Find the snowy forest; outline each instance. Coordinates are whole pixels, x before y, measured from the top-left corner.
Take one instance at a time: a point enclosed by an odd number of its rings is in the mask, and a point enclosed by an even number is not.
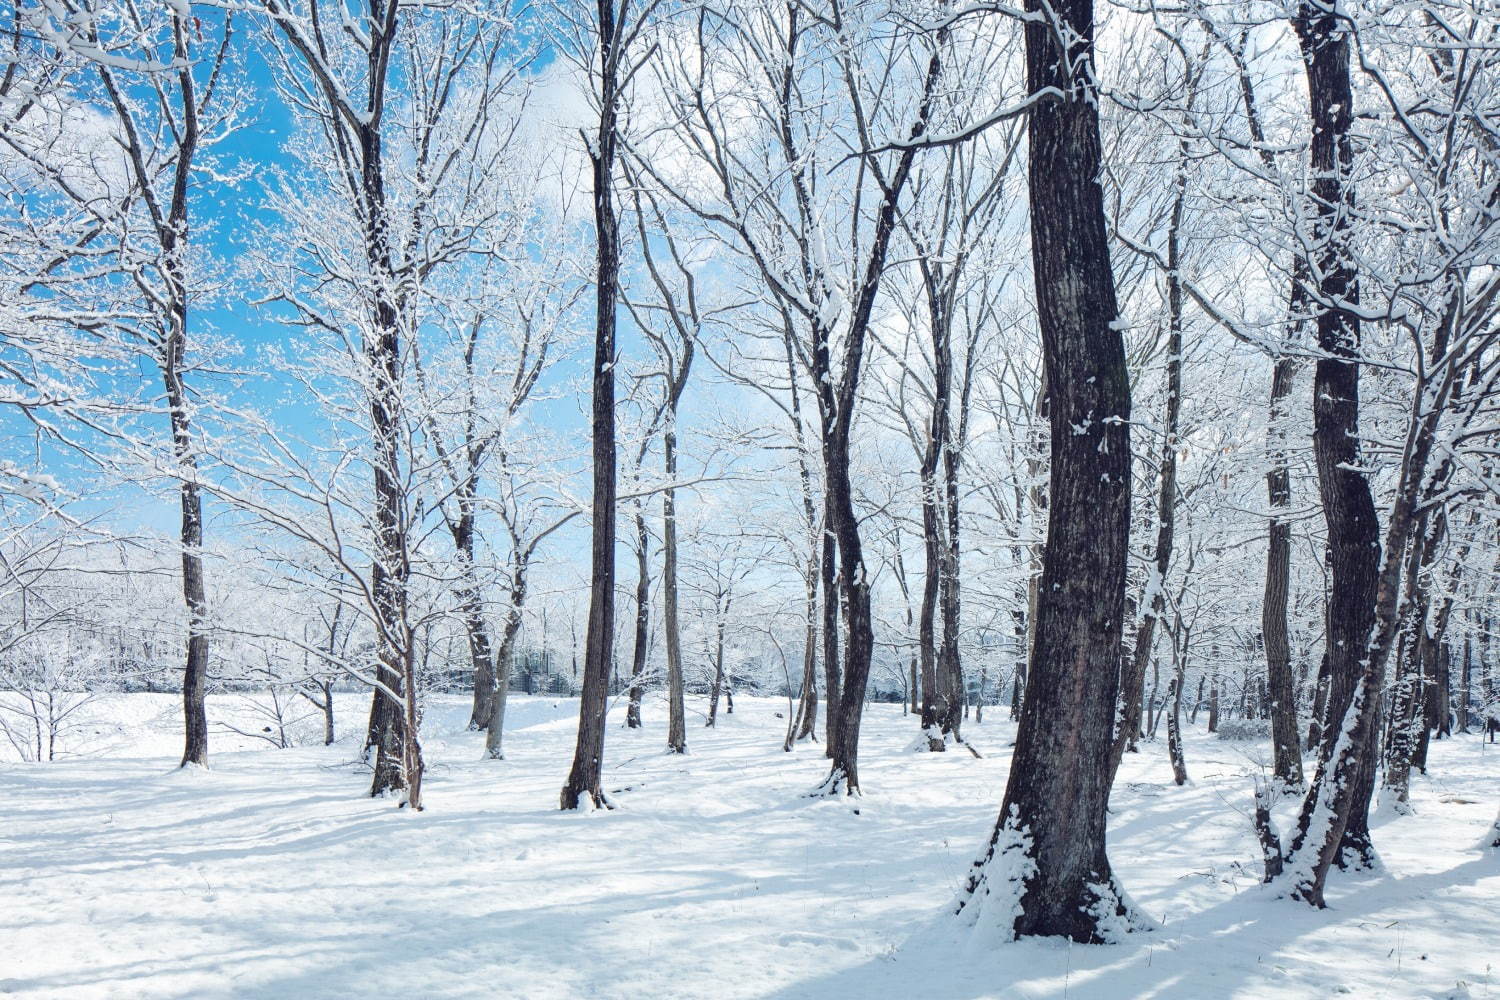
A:
[[[0,640],[0,994],[33,997],[995,997],[1500,997],[1500,10],[1491,0],[12,0],[0,21]]]

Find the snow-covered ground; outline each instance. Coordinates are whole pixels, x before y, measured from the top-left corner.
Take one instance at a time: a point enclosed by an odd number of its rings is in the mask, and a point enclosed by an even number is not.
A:
[[[952,898],[997,813],[1014,729],[999,713],[967,730],[985,757],[906,753],[916,727],[896,706],[871,706],[864,729],[860,807],[800,797],[826,773],[819,747],[781,753],[784,700],[741,698],[717,731],[690,726],[688,757],[664,755],[663,706],[649,703],[644,731],[612,726],[606,744],[607,785],[618,809],[578,815],[557,812],[557,795],[571,757],[576,701],[513,697],[505,762],[480,761],[482,735],[464,732],[465,699],[435,697],[426,718],[427,810],[417,815],[368,798],[353,742],[276,751],[216,730],[210,771],[179,772],[176,697],[130,694],[90,704],[93,756],[45,764],[0,763],[0,996],[115,998],[735,998],[1125,998],[1500,997],[1500,855],[1473,850],[1500,802],[1500,749],[1469,736],[1433,744],[1431,779],[1414,779],[1415,816],[1382,821],[1375,832],[1385,871],[1332,880],[1326,912],[1271,898],[1257,885],[1257,850],[1246,812],[1263,749],[1191,733],[1186,747],[1193,785],[1174,788],[1161,744],[1127,759],[1114,798],[1109,853],[1125,887],[1160,928],[1113,947],[982,940],[950,916]],[[366,699],[343,695],[339,723],[352,733],[363,721]],[[226,697],[210,702],[211,716],[250,715]]]

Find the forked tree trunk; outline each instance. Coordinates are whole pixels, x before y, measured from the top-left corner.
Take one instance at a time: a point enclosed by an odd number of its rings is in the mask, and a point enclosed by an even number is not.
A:
[[[843,345],[843,363],[836,384],[831,359],[832,331],[820,325],[814,330],[813,373],[822,421],[822,453],[824,458],[826,527],[831,542],[837,542],[838,576],[846,629],[845,663],[837,698],[837,711],[831,713],[828,740],[831,770],[819,793],[859,795],[857,760],[860,729],[874,646],[870,574],[864,563],[859,519],[855,510],[850,471],[851,436],[864,356],[864,347],[886,262],[899,201],[909,179],[920,141],[926,134],[941,75],[941,51],[947,43],[947,30],[939,30],[927,65],[920,104],[909,135],[912,143],[900,152],[895,165],[883,183],[868,254],[855,296]],[[834,701],[834,684],[827,691],[831,707]],[[831,551],[825,547],[825,555],[831,563]]]
[[[522,625],[524,604],[527,590],[525,556],[519,556],[512,568],[512,580],[509,611],[502,629],[501,640],[493,674],[493,691],[490,701],[491,713],[486,726],[486,757],[495,760],[504,759],[503,746],[504,722],[511,676],[514,664],[516,642]]]
[[[1358,281],[1347,253],[1349,206],[1355,194],[1348,177],[1353,160],[1349,33],[1334,11],[1305,1],[1294,20],[1306,70],[1312,127],[1311,160],[1313,213],[1316,218],[1319,260],[1308,270],[1318,275],[1317,336],[1321,354],[1314,369],[1313,444],[1328,535],[1330,586],[1326,634],[1329,686],[1316,774],[1304,803],[1288,860],[1295,879],[1293,895],[1321,908],[1328,868],[1347,851],[1364,860],[1374,857],[1368,837],[1368,800],[1373,783],[1378,687],[1367,673],[1381,555],[1379,524],[1359,453],[1359,318],[1337,304],[1358,302]]]
[[[1109,763],[1118,684],[1130,507],[1129,381],[1112,276],[1102,195],[1097,93],[1091,74],[1094,26],[1092,0],[1066,0],[1048,5],[1028,0],[1027,10],[1037,16],[1025,25],[1029,92],[1055,91],[1067,96],[1037,104],[1028,120],[1033,270],[1051,416],[1050,511],[1036,613],[1036,640],[1006,792],[987,854],[974,866],[961,907],[990,909],[1016,935],[1062,935],[1081,942],[1096,942],[1130,918],[1105,852],[1105,825],[1110,782]],[[1035,870],[1024,881],[1013,877],[1028,862]],[[1068,52],[1058,46],[1060,32],[1069,40]]]

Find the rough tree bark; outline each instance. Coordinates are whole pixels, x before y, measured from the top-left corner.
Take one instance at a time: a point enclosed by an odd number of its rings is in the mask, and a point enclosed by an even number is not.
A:
[[[1014,935],[1062,935],[1081,942],[1099,942],[1129,914],[1105,853],[1105,820],[1109,790],[1109,758],[1117,693],[1130,510],[1129,382],[1110,261],[1102,194],[1097,94],[1092,67],[1094,21],[1092,0],[1028,1],[1026,10],[1038,16],[1025,25],[1029,91],[1060,96],[1037,104],[1028,121],[1032,256],[1051,417],[1050,511],[1036,614],[1036,639],[1007,788],[988,851],[970,875],[961,908],[998,909]],[[1031,875],[1017,882],[1006,876],[1025,864]],[[1056,19],[1069,42],[1066,52],[1050,19]]]
[[[1346,847],[1365,859],[1371,857],[1366,810],[1355,807],[1367,780],[1373,785],[1373,761],[1369,760],[1378,703],[1367,669],[1381,554],[1379,527],[1368,482],[1361,469],[1359,450],[1359,318],[1342,305],[1358,301],[1358,278],[1347,255],[1348,206],[1355,193],[1347,177],[1353,160],[1349,35],[1345,24],[1331,9],[1307,1],[1299,6],[1294,22],[1306,69],[1312,125],[1311,158],[1313,213],[1318,259],[1309,271],[1316,275],[1317,333],[1321,354],[1314,369],[1313,444],[1328,535],[1331,580],[1328,598],[1326,651],[1329,684],[1316,774],[1304,803],[1288,859],[1294,882],[1293,895],[1321,908],[1327,871]]]

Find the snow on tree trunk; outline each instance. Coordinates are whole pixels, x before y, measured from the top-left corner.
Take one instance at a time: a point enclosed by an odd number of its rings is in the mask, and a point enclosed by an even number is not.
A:
[[[1029,90],[1059,95],[1035,106],[1028,121],[1032,247],[1036,299],[1043,344],[1051,428],[1048,531],[1037,603],[1035,647],[1005,796],[990,844],[968,879],[961,907],[995,936],[1059,935],[1083,942],[1112,941],[1137,923],[1105,856],[1105,830],[1122,624],[1130,503],[1130,392],[1101,191],[1097,94],[1092,74],[1093,0],[1068,0],[1049,8],[1070,41],[1066,53],[1058,45],[1058,29],[1040,17],[1025,26]]]

